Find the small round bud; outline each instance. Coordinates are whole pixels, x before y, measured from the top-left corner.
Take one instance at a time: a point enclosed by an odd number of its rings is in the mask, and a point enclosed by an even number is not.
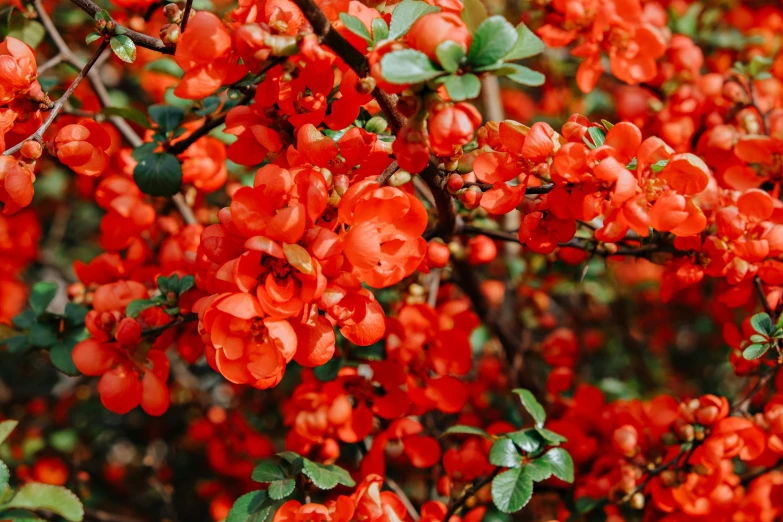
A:
[[[368,121],[365,125],[365,130],[372,133],[379,134],[383,132],[388,128],[388,124],[384,118],[380,116],[375,116]]]
[[[114,33],[117,27],[117,23],[112,20],[108,20],[110,21],[106,22],[105,29],[106,32],[112,34]]]
[[[410,173],[404,170],[400,169],[388,179],[388,184],[394,187],[399,187],[411,181],[412,177]]]
[[[178,41],[181,34],[181,30],[178,24],[164,24],[160,30],[160,39],[167,45],[175,45]]]
[[[347,175],[340,175],[335,177],[334,184],[335,189],[338,195],[343,196],[350,186],[350,182]]]
[[[120,322],[115,333],[115,337],[120,344],[124,346],[132,346],[138,343],[141,336],[142,330],[140,325],[134,318],[126,317]]]
[[[451,254],[448,246],[440,241],[433,240],[428,243],[427,258],[427,263],[430,268],[442,268],[447,265]]]
[[[176,3],[171,3],[164,6],[163,12],[169,22],[174,23],[180,23],[183,14],[179,7]]]
[[[633,509],[640,510],[644,508],[645,504],[645,497],[641,492],[637,492],[632,496],[630,501],[630,505]]]
[[[95,24],[96,29],[101,32],[105,30],[107,25],[105,20],[101,19],[98,19]]]
[[[479,187],[475,186],[471,186],[459,195],[460,200],[467,209],[470,210],[477,208],[480,204],[483,194]]]
[[[36,160],[41,157],[43,150],[41,143],[33,140],[28,140],[23,143],[21,148],[21,152],[22,156],[28,159],[32,160]]]
[[[369,94],[375,89],[376,85],[375,79],[369,76],[359,80],[356,87],[358,92],[361,94]]]
[[[460,175],[455,173],[456,174],[451,174],[448,178],[447,183],[447,187],[450,193],[455,194],[464,187],[464,180]]]

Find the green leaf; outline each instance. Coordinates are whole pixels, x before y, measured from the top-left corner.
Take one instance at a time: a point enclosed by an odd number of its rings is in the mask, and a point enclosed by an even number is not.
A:
[[[266,460],[258,463],[253,470],[251,477],[255,482],[272,482],[285,479],[287,478],[285,471],[281,466],[270,460]]]
[[[552,474],[552,469],[548,462],[544,461],[541,459],[537,459],[527,463],[525,467],[532,480],[535,482],[539,482],[550,478]]]
[[[495,63],[509,53],[514,46],[518,38],[515,28],[502,16],[496,15],[484,20],[476,30],[468,54],[468,62],[475,67]]]
[[[532,496],[533,490],[533,482],[526,467],[513,468],[503,472],[493,479],[491,487],[492,498],[495,505],[502,511],[506,513],[512,513],[520,510],[527,504]]]
[[[9,483],[10,477],[10,471],[7,465],[0,459],[0,496],[4,492]]]
[[[343,485],[349,487],[354,487],[356,484],[350,474],[345,469],[333,464],[325,466],[327,470],[335,474],[338,478],[338,482]]]
[[[765,355],[771,345],[765,344],[754,343],[746,347],[743,351],[743,357],[747,360],[752,360],[757,359]]]
[[[445,86],[450,98],[454,101],[462,101],[475,98],[479,95],[481,87],[481,83],[477,76],[473,74],[465,74],[463,75],[451,75],[439,78],[436,81],[443,84]]]
[[[450,73],[454,73],[458,71],[461,63],[465,56],[465,52],[462,46],[451,40],[445,40],[438,45],[435,52],[439,62],[443,68],[445,70]]]
[[[660,160],[650,166],[651,170],[654,172],[660,172],[665,168],[668,163],[668,160]]]
[[[532,416],[537,427],[543,427],[546,417],[546,413],[543,407],[529,390],[520,388],[513,390],[520,398],[522,405],[531,416]]]
[[[18,421],[14,420],[8,420],[0,422],[0,444],[2,444],[14,430],[18,424]]]
[[[28,340],[31,345],[38,348],[48,348],[54,345],[59,341],[56,333],[53,329],[53,325],[37,323],[35,323],[30,329],[28,333]]]
[[[405,49],[385,54],[381,60],[382,72],[383,78],[391,83],[398,84],[408,84],[417,83],[432,79],[444,73],[436,67],[424,53],[410,49]]]
[[[482,2],[482,0],[463,0],[463,9],[461,13],[461,18],[471,32],[471,33],[475,33],[480,24],[489,16],[486,8]]]
[[[55,296],[58,288],[56,283],[43,281],[33,285],[29,299],[29,304],[36,315],[39,316],[43,314]]]
[[[130,107],[104,107],[101,112],[108,116],[115,116],[135,123],[147,129],[151,128],[149,121],[145,114],[137,109]]]
[[[38,510],[40,509],[50,511],[72,522],[78,522],[83,520],[84,514],[83,506],[77,496],[69,490],[63,487],[38,483],[29,483],[22,486],[11,500],[4,506],[25,509]]]
[[[132,151],[131,155],[134,160],[138,162],[146,156],[153,154],[158,145],[157,143],[144,143]]]
[[[286,451],[278,453],[277,452],[277,456],[281,457],[282,459],[287,461],[289,464],[292,463],[298,459],[302,458],[298,453],[291,451]]]
[[[90,32],[85,39],[85,43],[88,45],[96,41],[97,40],[102,38],[102,34],[95,32]]]
[[[293,491],[295,487],[295,479],[289,477],[289,479],[274,481],[270,483],[268,491],[269,496],[273,499],[278,500],[288,497]]]
[[[542,40],[531,31],[524,23],[520,23],[516,28],[518,38],[512,49],[502,58],[507,61],[512,61],[527,58],[539,54],[545,49],[545,45]]]
[[[531,453],[540,450],[544,445],[544,438],[534,429],[525,429],[505,434],[505,436],[511,440],[521,449],[527,453]]]
[[[108,11],[102,9],[95,14],[94,18],[96,21],[101,20],[107,22],[111,21],[111,17]]]
[[[221,102],[220,97],[216,96],[209,96],[202,101],[202,108],[194,111],[197,115],[202,116],[206,116],[214,113],[219,107]]]
[[[439,7],[430,5],[425,2],[416,0],[404,0],[396,6],[392,14],[388,38],[391,39],[397,39],[406,34],[417,20],[427,14],[441,11]]]
[[[185,115],[185,110],[179,107],[168,105],[159,104],[150,106],[148,110],[150,117],[158,126],[161,130],[167,133],[173,131],[178,128],[184,119]]]
[[[29,20],[17,12],[17,16],[11,18],[9,30],[6,36],[14,37],[22,41],[34,49],[38,47],[45,38],[46,31],[43,25],[37,21]]]
[[[74,364],[72,357],[73,344],[70,346],[65,343],[56,343],[50,350],[50,359],[53,365],[60,371],[67,375],[74,376],[80,375],[80,373]]]
[[[84,321],[88,310],[83,306],[70,302],[66,304],[64,311],[64,317],[69,326],[80,326],[84,325]]]
[[[531,86],[539,86],[545,83],[546,78],[542,73],[533,70],[527,67],[511,63],[503,65],[513,67],[514,71],[515,72],[509,73],[504,72],[495,74],[503,74],[511,80],[522,85]]]
[[[26,350],[30,347],[27,335],[20,335],[12,337],[0,341],[0,345],[5,345],[9,353],[21,353]]]
[[[596,127],[588,127],[588,133],[595,148],[599,147],[603,145],[605,141],[605,134],[600,128]]]
[[[38,517],[29,511],[20,509],[4,510],[0,510],[0,515],[3,521],[22,522],[46,522],[46,520]]]
[[[567,442],[568,439],[559,434],[545,428],[535,428],[536,432],[543,437],[546,442],[550,445],[558,445],[561,443]]]
[[[764,334],[772,334],[774,330],[773,324],[770,316],[766,313],[761,312],[752,316],[750,322],[752,327],[757,333]]]
[[[586,497],[581,497],[576,500],[575,505],[577,512],[582,514],[590,512],[602,503],[602,499],[597,499],[584,496]]]
[[[489,440],[493,440],[492,436],[482,429],[477,427],[465,425],[456,425],[450,427],[443,432],[441,436],[453,435],[457,434],[468,435],[474,435],[483,437]]]
[[[36,321],[37,314],[32,310],[26,310],[19,314],[12,319],[12,323],[18,328],[23,329],[29,329]]]
[[[489,462],[494,465],[511,468],[520,466],[521,462],[521,457],[514,444],[510,439],[503,438],[494,442],[489,453]]]
[[[241,496],[235,502],[224,522],[263,522],[268,516],[271,506],[267,505],[268,497],[266,491],[261,490],[251,492]]]
[[[302,471],[313,483],[318,488],[327,490],[333,488],[338,484],[342,484],[350,487],[356,485],[346,470],[333,465],[327,466],[323,466],[307,459],[303,459],[303,467]]]
[[[323,382],[334,381],[343,365],[343,360],[339,357],[334,357],[326,363],[313,369],[313,373],[317,379]]]
[[[376,43],[387,39],[389,35],[389,28],[384,19],[382,18],[374,18],[371,23],[372,33],[373,39]]]
[[[195,281],[194,277],[190,275],[186,275],[180,280],[178,292],[180,296],[195,286]]]
[[[128,317],[136,318],[143,311],[158,305],[157,301],[146,299],[137,299],[139,300],[134,300],[129,303],[126,308],[125,315]]]
[[[141,159],[135,168],[133,174],[134,180],[141,191],[146,194],[153,196],[171,196],[175,194],[179,191],[182,181],[182,171],[181,166],[176,157],[171,154],[166,153],[156,154],[148,155]]]
[[[572,483],[574,479],[574,466],[573,461],[570,455],[565,449],[559,447],[551,449],[538,460],[539,460],[548,464],[554,476],[568,483]]]
[[[369,44],[373,42],[370,34],[363,22],[358,18],[343,12],[339,14],[340,19],[349,31],[364,39]]]
[[[136,47],[134,42],[126,35],[119,35],[111,37],[110,41],[110,45],[116,56],[126,63],[133,63],[136,59]]]

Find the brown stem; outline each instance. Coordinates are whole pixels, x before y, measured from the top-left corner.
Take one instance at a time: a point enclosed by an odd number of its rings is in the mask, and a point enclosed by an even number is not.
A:
[[[386,476],[384,479],[384,483],[394,492],[403,504],[411,518],[414,522],[418,522],[420,520],[420,516],[416,509],[403,489],[399,484],[390,477]]]
[[[774,311],[769,304],[767,297],[764,291],[761,279],[757,276],[755,276],[753,281],[755,290],[763,307],[765,311],[770,317],[774,322],[776,319]]]
[[[161,40],[135,31],[124,27],[125,31],[124,35],[131,39],[136,45],[145,48],[169,55],[174,54],[174,48],[166,45]],[[103,10],[91,0],[70,0],[77,6],[94,18],[96,14]],[[117,27],[122,27],[119,23]]]
[[[453,515],[477,492],[483,487],[488,484],[499,474],[502,469],[501,467],[496,467],[488,476],[473,483],[466,488],[460,496],[455,501],[450,502],[446,513],[442,520],[448,522]]]
[[[393,175],[399,170],[399,166],[395,160],[390,163],[390,164],[382,173],[377,180],[380,185],[385,185],[389,178]]]
[[[181,26],[181,33],[185,34],[184,33],[191,14],[193,0],[187,0],[182,19]]]
[[[43,135],[62,109],[67,101],[106,48],[109,42],[104,40],[99,47],[93,54],[89,61],[82,69],[66,91],[57,101],[50,110],[47,118],[37,130],[30,136],[15,146],[5,151],[2,155],[11,155],[19,151],[25,142],[31,140],[41,142]]]

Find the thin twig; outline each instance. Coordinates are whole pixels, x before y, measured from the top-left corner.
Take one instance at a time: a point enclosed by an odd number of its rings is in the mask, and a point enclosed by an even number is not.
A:
[[[399,169],[398,163],[394,159],[390,164],[382,173],[377,180],[380,185],[384,185],[387,183],[391,176],[395,174]]]
[[[67,101],[103,52],[107,47],[109,42],[104,40],[85,66],[79,73],[65,92],[51,108],[47,118],[38,129],[30,136],[15,146],[5,151],[2,155],[11,155],[19,151],[25,142],[31,140],[41,142],[43,135],[62,109]]]
[[[411,518],[416,522],[417,522],[421,519],[419,514],[407,495],[399,484],[387,475],[384,479],[384,483],[393,491],[402,502]]]
[[[138,46],[159,52],[163,54],[174,54],[174,48],[166,45],[162,40],[140,33],[125,27],[122,28],[126,31],[123,34],[132,40]],[[101,7],[90,0],[70,0],[77,6],[94,18],[96,14],[102,11]],[[123,27],[115,21],[114,21],[118,27]]]
[[[453,515],[476,493],[483,487],[488,484],[499,474],[502,469],[501,467],[496,467],[489,475],[469,485],[455,501],[450,501],[447,511],[443,518],[443,521],[448,522]]]
[[[776,320],[774,311],[770,306],[763,288],[761,279],[757,276],[755,276],[753,281],[755,290],[763,307],[765,311],[772,319],[774,321]]]
[[[185,34],[184,33],[191,14],[193,0],[187,0],[182,19],[181,26],[181,33]]]

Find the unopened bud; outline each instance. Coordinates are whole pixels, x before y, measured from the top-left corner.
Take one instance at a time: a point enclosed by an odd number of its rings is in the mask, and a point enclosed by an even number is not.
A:
[[[95,25],[96,29],[100,32],[104,31],[106,28],[106,21],[102,19],[97,19]]]
[[[471,186],[459,195],[460,200],[467,209],[470,210],[477,208],[480,204],[483,194],[479,187],[475,186]]]
[[[347,175],[339,175],[335,177],[334,186],[336,191],[340,196],[344,195],[350,186],[350,182]]]
[[[644,508],[645,504],[645,497],[641,492],[637,492],[632,496],[630,501],[630,505],[633,509],[640,510]]]
[[[117,24],[112,20],[111,20],[107,22],[106,21],[105,30],[107,33],[112,34],[114,33],[117,27]]]
[[[376,85],[374,78],[370,77],[366,77],[359,80],[356,87],[358,92],[361,94],[369,94],[375,89]]]
[[[270,49],[272,56],[292,56],[298,53],[299,49],[296,38],[295,36],[277,35],[265,35],[264,42]]]
[[[41,157],[43,151],[43,147],[39,142],[32,140],[28,140],[23,143],[21,148],[21,152],[22,156],[28,159],[32,160],[36,160]]]
[[[175,45],[178,41],[181,34],[181,30],[178,24],[164,24],[160,30],[160,39],[167,45]]]
[[[449,176],[447,182],[447,188],[450,193],[455,194],[464,187],[464,181],[462,177],[458,174],[454,173]]]
[[[140,324],[133,318],[126,317],[120,322],[115,333],[115,337],[120,344],[124,346],[132,346],[138,343],[141,336],[142,330]]]
[[[388,184],[394,187],[399,187],[411,181],[412,177],[410,173],[404,170],[400,169],[388,179]]]
[[[379,116],[375,116],[368,121],[365,125],[365,130],[372,133],[379,134],[385,131],[388,126],[387,122],[383,117]]]
[[[182,18],[182,12],[179,7],[176,3],[171,3],[164,6],[163,12],[167,19],[171,23],[180,23]]]

